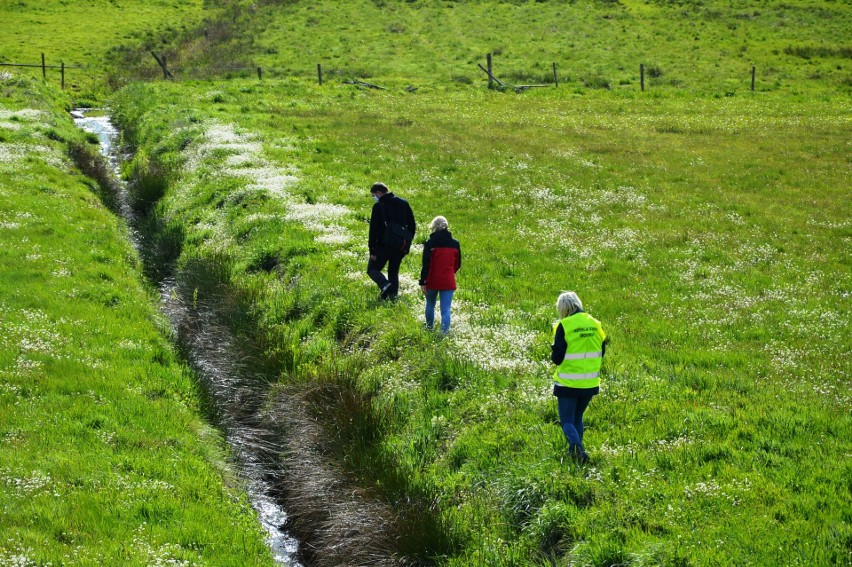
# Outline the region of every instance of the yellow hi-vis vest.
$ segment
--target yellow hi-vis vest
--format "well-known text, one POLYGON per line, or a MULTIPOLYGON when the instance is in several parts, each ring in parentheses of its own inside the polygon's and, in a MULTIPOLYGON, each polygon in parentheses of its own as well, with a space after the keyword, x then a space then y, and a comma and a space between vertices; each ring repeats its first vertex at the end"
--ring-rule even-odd
POLYGON ((557 384, 573 388, 593 388, 600 385, 600 371, 602 363, 602 344, 606 337, 600 322, 586 313, 581 311, 563 319, 554 326, 554 337, 559 324, 563 326, 567 348, 563 362, 556 369, 554 373, 554 379, 557 384))

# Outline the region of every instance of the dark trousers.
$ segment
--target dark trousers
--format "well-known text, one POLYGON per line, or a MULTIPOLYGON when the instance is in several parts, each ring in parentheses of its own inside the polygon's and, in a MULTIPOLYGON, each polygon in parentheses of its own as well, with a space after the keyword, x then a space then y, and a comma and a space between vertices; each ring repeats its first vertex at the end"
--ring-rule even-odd
POLYGON ((389 291, 391 295, 397 294, 399 289, 399 271, 402 259, 404 258, 405 254, 401 252, 385 250, 379 250, 375 252, 375 260, 370 259, 368 263, 367 272, 368 276, 378 285, 379 289, 383 289, 388 282, 392 285, 389 291), (387 264, 387 277, 381 272, 385 267, 387 264))
POLYGON ((584 430, 583 415, 591 400, 594 394, 588 394, 583 393, 570 397, 558 397, 558 412, 562 429, 568 443, 571 451, 578 450, 584 452, 585 450, 582 443, 582 439, 584 430))

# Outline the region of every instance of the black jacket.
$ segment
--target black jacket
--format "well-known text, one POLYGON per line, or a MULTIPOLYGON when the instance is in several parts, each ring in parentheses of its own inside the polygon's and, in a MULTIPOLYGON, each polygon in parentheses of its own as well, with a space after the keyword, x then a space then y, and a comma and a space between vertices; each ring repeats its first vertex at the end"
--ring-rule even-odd
POLYGON ((385 194, 373 206, 371 215, 368 242, 368 246, 371 254, 385 248, 383 241, 385 226, 385 220, 399 224, 414 234, 416 230, 416 224, 412 209, 406 200, 396 196, 391 192, 385 194))

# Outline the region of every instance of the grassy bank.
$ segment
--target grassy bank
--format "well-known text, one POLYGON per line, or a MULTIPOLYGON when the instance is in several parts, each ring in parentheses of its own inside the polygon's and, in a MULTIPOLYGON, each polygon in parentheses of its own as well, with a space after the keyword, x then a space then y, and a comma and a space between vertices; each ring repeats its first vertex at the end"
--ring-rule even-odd
POLYGON ((137 258, 122 223, 104 207, 98 196, 108 194, 92 178, 81 175, 67 154, 72 153, 92 172, 98 147, 75 128, 67 113, 68 99, 32 81, 0 75, 0 328, 0 533, 0 563, 7 565, 270 565, 272 561, 256 517, 227 462, 228 457, 219 434, 200 418, 199 394, 192 376, 173 353, 165 323, 157 312, 157 296, 144 284, 137 258))
MULTIPOLYGON (((66 89, 73 94, 78 103, 99 104, 110 91, 108 80, 121 84, 123 77, 138 78, 161 76, 158 65, 150 54, 151 49, 163 55, 171 43, 191 29, 201 27, 204 18, 216 18, 224 2, 203 2, 199 0, 180 2, 157 0, 143 2, 98 0, 71 2, 59 0, 41 0, 37 2, 3 2, 0 6, 0 19, 5 23, 0 39, 0 62, 41 65, 42 53, 48 66, 66 65, 66 89), (147 58, 134 61, 132 65, 122 59, 122 54, 130 48, 144 52, 147 58)), ((49 68, 46 76, 51 83, 59 87, 61 82, 60 68, 49 68)), ((16 72, 24 76, 42 77, 41 67, 32 69, 16 68, 16 72)))
POLYGON ((185 230, 176 273, 197 301, 224 285, 239 299, 241 316, 231 322, 259 348, 258 357, 281 378, 269 396, 299 396, 324 429, 325 450, 369 497, 392 506, 415 502, 415 514, 400 514, 401 553, 418 561, 454 565, 749 563, 827 565, 850 561, 849 440, 849 298, 848 109, 843 95, 818 100, 778 94, 728 98, 551 91, 519 96, 462 89, 418 94, 393 94, 293 83, 234 82, 217 85, 153 85, 128 88, 116 100, 116 115, 141 155, 132 169, 166 190, 154 209, 158 218, 185 230), (465 252, 452 336, 444 341, 422 330, 421 300, 416 291, 419 250, 405 261, 401 302, 379 305, 365 274, 368 185, 379 178, 410 200, 423 226, 436 214, 446 215, 465 252), (581 468, 568 461, 549 388, 548 349, 555 296, 563 289, 575 289, 612 336, 602 394, 592 403, 586 439, 593 463, 581 468))

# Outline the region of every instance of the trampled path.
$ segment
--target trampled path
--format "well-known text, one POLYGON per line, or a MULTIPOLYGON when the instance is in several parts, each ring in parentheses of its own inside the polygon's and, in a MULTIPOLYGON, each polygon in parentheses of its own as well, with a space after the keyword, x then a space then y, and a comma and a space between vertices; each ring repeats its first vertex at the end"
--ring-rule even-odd
MULTIPOLYGON (((282 204, 281 219, 299 223, 314 234, 316 243, 329 248, 329 253, 346 260, 347 272, 341 276, 365 282, 365 293, 373 293, 372 284, 366 276, 364 268, 368 254, 366 233, 356 234, 344 225, 346 218, 356 214, 349 207, 325 201, 309 204, 290 190, 299 180, 300 172, 294 167, 280 167, 265 159, 259 136, 240 130, 235 125, 211 122, 206 124, 203 139, 192 147, 186 166, 188 179, 200 167, 215 167, 218 174, 243 181, 243 188, 267 192, 282 204), (222 153, 227 156, 221 164, 222 153)), ((450 350, 472 364, 487 370, 510 370, 533 374, 546 372, 542 361, 533 358, 528 347, 535 339, 534 334, 509 324, 481 325, 476 323, 477 315, 487 310, 488 306, 471 304, 457 298, 453 304, 453 327, 447 340, 450 350)), ((402 294, 418 297, 420 293, 417 278, 411 274, 419 271, 422 245, 415 244, 399 278, 402 294)), ((223 249, 231 244, 223 213, 210 228, 223 249)), ((421 301, 413 301, 410 308, 421 323, 425 322, 421 301)), ((260 223, 271 220, 273 216, 256 215, 250 220, 260 223)), ((191 192, 194 186, 190 183, 179 189, 183 192, 191 192)), ((529 318, 533 314, 519 313, 520 317, 529 318)))

